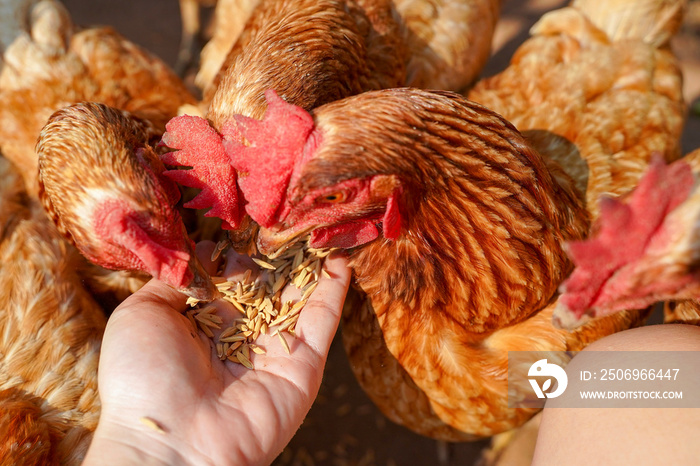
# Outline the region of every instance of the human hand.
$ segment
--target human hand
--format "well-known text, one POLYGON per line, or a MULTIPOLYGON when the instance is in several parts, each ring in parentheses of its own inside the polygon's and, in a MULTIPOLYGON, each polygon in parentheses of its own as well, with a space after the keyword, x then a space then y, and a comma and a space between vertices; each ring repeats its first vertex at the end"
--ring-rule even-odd
MULTIPOLYGON (((340 257, 329 257, 324 266, 332 278, 322 277, 301 314, 296 327, 296 338, 290 340, 291 354, 287 354, 275 337, 261 335, 256 342, 268 350, 264 355, 251 355, 255 370, 218 358, 210 338, 194 332, 189 321, 182 313, 186 308, 186 297, 159 281, 153 280, 121 304, 110 317, 104 337, 99 367, 99 384, 102 414, 84 464, 269 464, 285 446, 297 430, 317 395, 328 351, 339 322, 342 306, 350 279, 346 261, 340 257), (145 418, 156 422, 150 428, 141 421, 145 418)), ((211 274, 218 265, 208 261, 215 244, 204 241, 197 246, 198 255, 211 274)), ((215 302, 217 313, 229 322, 237 312, 229 303, 220 300, 215 302)), ((229 252, 225 274, 229 278, 243 260, 229 252)))

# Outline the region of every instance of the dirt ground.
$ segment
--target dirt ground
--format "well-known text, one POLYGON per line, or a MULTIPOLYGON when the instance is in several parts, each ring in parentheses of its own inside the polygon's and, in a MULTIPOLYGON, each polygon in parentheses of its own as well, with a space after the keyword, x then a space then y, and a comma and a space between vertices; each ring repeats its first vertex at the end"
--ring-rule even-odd
MULTIPOLYGON (((300 430, 274 464, 325 465, 418 465, 443 464, 466 465, 473 464, 485 442, 457 444, 446 446, 420 436, 393 424, 382 416, 358 386, 351 372, 339 338, 336 338, 329 357, 324 382, 315 405, 300 430)), ((177 2, 171 0, 125 1, 93 0, 64 0, 75 22, 82 25, 109 24, 130 39, 155 53, 171 65, 175 62, 180 35, 180 20, 177 2)), ((493 57, 483 74, 490 75, 504 68, 513 52, 527 37, 529 27, 546 11, 562 6, 565 2, 557 0, 506 1, 494 42, 493 57)), ((674 49, 681 59, 685 78, 684 91, 688 104, 697 103, 700 93, 700 7, 700 2, 694 2, 682 33, 673 43, 674 49)), ((685 151, 700 147, 700 109, 689 117, 683 141, 685 151)))

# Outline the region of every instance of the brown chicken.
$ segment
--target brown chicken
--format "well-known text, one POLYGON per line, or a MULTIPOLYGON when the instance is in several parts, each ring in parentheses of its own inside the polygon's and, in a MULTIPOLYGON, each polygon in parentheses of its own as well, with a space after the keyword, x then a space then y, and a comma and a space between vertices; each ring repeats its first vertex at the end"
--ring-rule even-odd
MULTIPOLYGON (((700 213, 700 192, 697 186, 697 178, 700 173, 700 149, 667 166, 661 158, 656 159, 633 192, 620 200, 604 198, 601 203, 601 215, 592 238, 569 244, 569 252, 577 267, 562 287, 563 292, 555 315, 564 325, 575 326, 591 317, 608 315, 624 309, 642 308, 664 300, 697 300, 700 296, 700 275, 697 270, 700 259, 700 239, 697 224, 700 213)), ((697 302, 668 305, 668 320, 696 322, 699 317, 697 302)))
POLYGON ((177 76, 161 61, 122 37, 110 28, 94 28, 76 31, 66 10, 58 1, 42 0, 35 5, 28 20, 29 31, 22 33, 5 52, 3 69, 0 75, 0 151, 21 170, 30 194, 37 194, 37 161, 34 149, 39 132, 53 112, 68 105, 83 101, 99 102, 128 111, 145 120, 161 131, 168 120, 177 114, 177 109, 183 104, 196 102, 177 76))
POLYGON ((127 112, 94 103, 81 103, 61 110, 52 115, 40 135, 38 144, 40 196, 47 211, 63 234, 73 242, 85 257, 95 264, 111 269, 144 272, 197 299, 211 300, 218 296, 216 288, 196 257, 193 243, 188 236, 181 218, 174 206, 180 198, 180 192, 174 182, 162 176, 165 168, 149 142, 152 135, 150 128, 127 112))
POLYGON ((100 413, 100 403, 97 391, 97 370, 100 344, 105 324, 104 312, 83 286, 77 271, 82 259, 78 252, 64 241, 39 204, 25 192, 22 178, 5 158, 0 157, 0 257, 3 265, 0 269, 0 402, 0 465, 80 465, 87 450, 100 413))
POLYGON ((685 0, 573 0, 571 6, 545 14, 531 30, 533 36, 516 51, 508 68, 496 76, 480 81, 467 96, 501 114, 527 135, 540 152, 558 161, 586 195, 587 207, 595 219, 598 214, 598 201, 601 195, 616 197, 632 189, 645 171, 653 153, 660 153, 668 162, 680 156, 680 137, 684 122, 685 109, 682 94, 682 79, 677 61, 669 47, 669 41, 680 26, 685 0))
POLYGON ((240 177, 240 189, 246 199, 268 199, 245 209, 261 227, 257 242, 260 252, 274 256, 290 244, 309 234, 311 246, 347 248, 358 287, 369 299, 345 313, 343 331, 352 366, 364 389, 388 417, 422 434, 448 440, 465 440, 496 434, 525 422, 535 410, 507 407, 507 358, 509 350, 578 350, 590 341, 640 322, 640 313, 621 314, 594 322, 574 333, 555 329, 550 322, 558 285, 571 269, 563 248, 565 241, 582 238, 588 231, 587 215, 572 183, 559 184, 540 156, 508 122, 483 107, 446 92, 400 89, 369 92, 321 106, 308 115, 270 93, 266 118, 241 128, 241 136, 249 145, 231 143, 224 147, 240 177), (278 172, 260 160, 264 154, 276 154, 278 172), (289 179, 280 191, 278 184, 261 184, 262 179, 289 179), (282 127, 299 132, 283 139, 275 132, 282 127))
MULTIPOLYGON (((392 47, 382 53, 394 53, 406 75, 397 85, 453 90, 459 90, 474 82, 489 57, 491 41, 500 10, 501 0, 337 0, 317 5, 328 11, 345 9, 350 18, 356 18, 359 29, 366 28, 363 24, 369 22, 375 29, 374 34, 391 37, 395 44, 401 44, 401 49, 392 47)), ((280 9, 271 9, 259 0, 222 0, 217 5, 214 38, 203 48, 200 69, 195 82, 207 95, 212 96, 219 81, 214 79, 234 43, 238 49, 247 45, 236 43, 240 36, 244 42, 249 31, 276 21, 279 14, 285 10, 303 12, 308 6, 304 0, 286 0, 276 3, 287 5, 280 9), (251 24, 243 24, 253 14, 251 24), (259 2, 261 7, 254 10, 259 2)), ((292 24, 288 29, 274 31, 277 39, 289 36, 291 40, 305 40, 294 33, 300 26, 292 24)), ((313 80, 313 74, 307 76, 278 65, 276 71, 287 78, 291 74, 313 80)), ((315 38, 334 43, 339 37, 321 33, 315 38)), ((385 67, 389 71, 392 65, 390 60, 385 67)), ((268 52, 266 47, 260 50, 260 54, 268 52)), ((278 45, 268 45, 276 49, 278 45)), ((304 14, 313 14, 311 10, 304 14)), ((240 53, 234 49, 233 54, 240 53)))
MULTIPOLYGON (((588 218, 597 214, 594 200, 602 193, 628 190, 642 174, 653 149, 675 158, 683 119, 679 72, 666 43, 677 27, 679 5, 641 8, 630 2, 610 23, 594 24, 608 5, 592 0, 549 14, 534 29, 537 35, 518 51, 509 70, 477 87, 473 95, 515 119, 518 127, 530 130, 526 140, 497 115, 453 95, 409 90, 371 92, 316 108, 311 116, 268 91, 268 108, 262 121, 231 116, 220 143, 205 142, 198 149, 182 130, 176 136, 182 164, 197 167, 198 152, 216 143, 217 157, 230 173, 238 172, 238 201, 226 204, 230 197, 209 195, 208 206, 225 220, 241 218, 240 205, 261 228, 257 248, 272 255, 309 233, 311 245, 348 248, 359 289, 369 298, 350 304, 344 318, 344 339, 357 377, 370 396, 390 418, 422 434, 448 440, 462 440, 495 434, 522 424, 535 410, 508 408, 506 400, 507 350, 577 350, 599 337, 641 323, 648 311, 628 312, 594 321, 572 333, 554 328, 551 321, 559 285, 572 269, 563 249, 565 242, 584 238, 589 232, 588 218), (634 25, 646 14, 657 33, 640 37, 634 25), (589 74, 593 62, 611 65, 608 74, 589 74)), ((230 179, 198 178, 208 194, 231 189, 230 179)))
MULTIPOLYGON (((579 326, 587 305, 593 305, 591 294, 600 292, 595 305, 602 311, 606 301, 617 309, 642 308, 653 303, 653 299, 633 301, 635 281, 625 282, 631 289, 620 288, 621 282, 611 281, 604 290, 596 288, 588 280, 597 280, 598 285, 608 278, 602 271, 611 272, 627 261, 621 253, 632 251, 632 247, 619 248, 621 237, 613 230, 625 222, 612 199, 625 194, 637 186, 654 153, 670 162, 680 155, 680 137, 684 121, 684 105, 682 95, 682 79, 676 58, 670 50, 669 42, 680 26, 685 0, 665 1, 658 0, 601 2, 597 0, 574 0, 571 6, 545 15, 532 29, 533 37, 520 47, 505 72, 476 84, 469 97, 501 113, 529 137, 542 154, 559 161, 586 194, 587 208, 594 219, 603 214, 606 222, 615 222, 604 261, 599 243, 596 252, 587 254, 589 266, 574 274, 566 286, 568 292, 559 301, 559 308, 555 313, 558 325, 579 326), (583 278, 594 270, 594 276, 583 278)), ((663 216, 665 205, 658 204, 658 210, 649 209, 647 221, 654 215, 663 216)), ((575 259, 584 260, 584 247, 572 246, 575 259)), ((650 189, 656 193, 662 192, 658 187, 650 189)), ((591 315, 606 315, 592 310, 591 315)))

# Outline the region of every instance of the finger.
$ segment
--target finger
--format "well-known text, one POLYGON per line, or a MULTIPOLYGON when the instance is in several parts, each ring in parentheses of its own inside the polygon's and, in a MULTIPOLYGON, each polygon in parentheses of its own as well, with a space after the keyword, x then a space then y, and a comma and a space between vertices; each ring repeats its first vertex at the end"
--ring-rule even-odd
POLYGON ((187 296, 168 285, 156 279, 152 279, 139 290, 130 296, 115 309, 114 314, 136 307, 143 306, 167 306, 178 312, 182 312, 188 307, 186 306, 187 296))
POLYGON ((212 255, 217 246, 214 242, 208 240, 204 240, 196 244, 195 248, 195 252, 199 260, 207 273, 211 276, 216 275, 221 261, 220 257, 217 257, 216 260, 212 261, 212 255))
POLYGON ((224 271, 224 276, 231 280, 241 280, 247 270, 253 270, 253 277, 255 277, 260 267, 254 262, 250 256, 239 254, 232 249, 227 251, 226 258, 226 265, 224 271))
POLYGON ((345 258, 339 254, 332 254, 324 263, 324 268, 332 278, 326 277, 322 275, 315 290, 311 295, 300 316, 296 328, 296 335, 319 354, 325 357, 328 352, 339 323, 346 294, 350 283, 351 271, 345 258))

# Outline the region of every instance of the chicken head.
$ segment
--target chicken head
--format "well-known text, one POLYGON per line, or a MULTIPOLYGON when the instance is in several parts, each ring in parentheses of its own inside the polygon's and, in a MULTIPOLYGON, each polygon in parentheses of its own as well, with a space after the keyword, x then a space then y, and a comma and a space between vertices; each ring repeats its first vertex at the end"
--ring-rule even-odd
POLYGON ((72 241, 88 260, 107 269, 141 271, 161 280, 186 294, 201 300, 210 300, 219 296, 215 286, 195 256, 193 243, 188 236, 181 218, 174 206, 181 195, 175 183, 161 175, 165 168, 149 143, 147 124, 122 111, 94 103, 81 103, 60 110, 51 117, 41 133, 37 146, 40 171, 40 194, 46 208, 61 232, 72 241))

